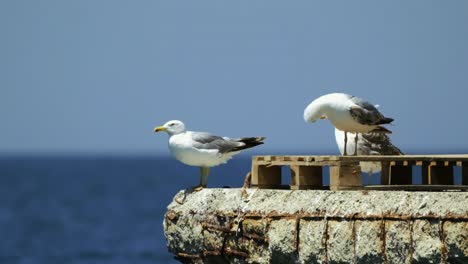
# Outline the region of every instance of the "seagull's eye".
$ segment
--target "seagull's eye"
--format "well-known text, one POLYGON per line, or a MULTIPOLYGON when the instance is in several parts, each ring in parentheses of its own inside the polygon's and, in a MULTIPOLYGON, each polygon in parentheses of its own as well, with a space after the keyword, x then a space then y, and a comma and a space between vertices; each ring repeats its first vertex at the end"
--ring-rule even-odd
POLYGON ((168 125, 171 126, 171 127, 175 125, 175 123, 172 123, 168 125))

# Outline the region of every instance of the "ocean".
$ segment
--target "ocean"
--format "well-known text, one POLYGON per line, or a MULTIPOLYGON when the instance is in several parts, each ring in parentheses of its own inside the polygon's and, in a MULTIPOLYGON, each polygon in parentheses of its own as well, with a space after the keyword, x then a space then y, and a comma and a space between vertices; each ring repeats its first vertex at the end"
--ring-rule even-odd
MULTIPOLYGON (((199 172, 198 168, 186 166, 167 156, 69 156, 0 156, 0 263, 126 263, 178 263, 167 250, 162 226, 164 214, 167 206, 178 191, 197 184, 199 172)), ((238 156, 225 165, 213 168, 209 181, 209 187, 238 187, 242 185, 245 175, 250 169, 250 156, 238 156)))
MULTIPOLYGON (((197 184, 199 179, 199 168, 186 166, 167 155, 159 156, 80 155, 12 156, 2 155, 0 159, 0 263, 45 263, 49 264, 58 263, 178 263, 168 251, 166 247, 162 224, 165 211, 167 206, 178 191, 197 184)), ((241 187, 246 173, 250 171, 251 157, 247 155, 238 155, 227 164, 213 168, 209 180, 209 187, 241 187)), ((378 175, 363 179, 374 184, 378 183, 378 175)), ((461 182, 460 170, 456 169, 455 183, 461 182)), ((421 178, 415 177, 413 181, 420 184, 421 178)), ((283 177, 283 183, 288 183, 288 177, 283 177)), ((328 178, 324 176, 324 184, 328 184, 328 178)), ((284 168, 283 173, 287 175, 288 169, 284 168)))

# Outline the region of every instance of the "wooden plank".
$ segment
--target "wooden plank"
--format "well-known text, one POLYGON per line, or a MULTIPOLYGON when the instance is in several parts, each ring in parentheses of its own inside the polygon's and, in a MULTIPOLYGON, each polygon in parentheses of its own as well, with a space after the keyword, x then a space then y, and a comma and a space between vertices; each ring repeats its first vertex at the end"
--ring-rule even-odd
POLYGON ((365 190, 380 190, 384 191, 393 190, 414 191, 438 191, 451 190, 468 191, 468 186, 464 185, 369 185, 364 187, 365 190))
POLYGON ((362 187, 361 171, 358 161, 352 165, 348 164, 344 165, 344 164, 334 166, 330 166, 330 189, 333 190, 348 189, 351 187, 362 187))
POLYGON ((350 161, 406 161, 411 162, 426 161, 430 162, 431 161, 449 161, 453 162, 460 161, 468 161, 468 154, 443 155, 437 154, 439 155, 390 155, 382 156, 378 155, 362 156, 341 156, 340 160, 343 161, 347 160, 350 161))
POLYGON ((253 162, 259 161, 263 161, 264 160, 264 156, 253 156, 252 161, 253 162))
POLYGON ((430 179, 429 176, 429 167, 431 164, 431 163, 426 161, 422 161, 421 170, 421 178, 422 184, 429 184, 430 179))
MULTIPOLYGON (((337 165, 341 162, 337 161, 281 161, 275 160, 277 161, 255 161, 256 166, 257 165, 276 166, 291 166, 295 165, 304 166, 330 166, 337 165)), ((353 163, 355 162, 350 162, 353 163)))
POLYGON ((290 166, 291 174, 291 189, 295 190, 300 189, 312 189, 315 187, 322 186, 322 166, 303 166, 294 165, 290 166))
POLYGON ((388 162, 407 166, 420 165, 431 162, 443 163, 443 165, 456 164, 464 162, 468 162, 468 155, 411 155, 389 156, 380 156, 376 155, 372 156, 284 156, 280 155, 278 156, 272 155, 274 156, 256 156, 253 158, 253 162, 259 165, 268 165, 281 166, 285 165, 289 166, 293 165, 316 166, 334 166, 341 162, 341 163, 346 162, 369 161, 388 162))
POLYGON ((281 166, 271 166, 259 165, 253 164, 252 169, 252 186, 257 187, 261 189, 279 188, 281 185, 281 166))
POLYGON ((389 185, 390 183, 390 162, 384 161, 381 165, 381 176, 380 183, 383 185, 389 185))
POLYGON ((389 175, 390 180, 389 181, 391 185, 399 185, 412 184, 412 166, 406 166, 395 164, 397 165, 390 166, 390 177, 389 175))
POLYGON ((416 162, 425 161, 429 162, 434 161, 468 162, 468 154, 446 154, 442 155, 438 154, 436 155, 396 155, 382 156, 378 155, 360 156, 340 156, 314 155, 310 156, 280 155, 259 156, 255 156, 256 160, 270 161, 280 159, 278 158, 284 159, 284 157, 290 157, 292 161, 301 161, 308 160, 313 161, 318 160, 325 161, 329 160, 332 161, 399 161, 416 162))
POLYGON ((463 162, 461 168, 462 166, 462 185, 468 185, 468 162, 463 162))

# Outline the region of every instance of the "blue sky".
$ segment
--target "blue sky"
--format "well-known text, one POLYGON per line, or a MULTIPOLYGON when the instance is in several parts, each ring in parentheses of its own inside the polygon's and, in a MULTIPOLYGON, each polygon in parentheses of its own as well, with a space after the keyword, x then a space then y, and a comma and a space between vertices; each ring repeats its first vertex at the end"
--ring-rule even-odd
POLYGON ((449 152, 468 150, 467 132, 468 64, 468 1, 244 1, 90 1, 52 0, 32 1, 0 1, 0 117, 1 123, 0 152, 138 152, 167 153, 167 135, 153 134, 153 127, 171 119, 182 119, 190 130, 207 131, 226 136, 267 136, 267 142, 260 150, 265 152, 306 150, 315 153, 337 151, 332 127, 328 120, 306 125, 302 118, 303 109, 315 98, 326 93, 338 91, 353 94, 380 105, 382 113, 395 119, 392 140, 406 152, 438 150, 449 152))

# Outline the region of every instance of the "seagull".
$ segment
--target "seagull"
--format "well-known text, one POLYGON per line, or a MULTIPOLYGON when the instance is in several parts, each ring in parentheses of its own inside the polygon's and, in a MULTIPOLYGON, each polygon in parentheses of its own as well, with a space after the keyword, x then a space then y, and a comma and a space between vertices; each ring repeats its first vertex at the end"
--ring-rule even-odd
MULTIPOLYGON (((357 151, 358 133, 367 133, 371 132, 376 133, 391 133, 391 131, 381 125, 392 123, 393 119, 386 117, 378 111, 376 107, 370 103, 360 98, 343 93, 330 93, 322 96, 316 99, 309 104, 304 111, 304 121, 312 123, 320 119, 329 119, 332 124, 338 129, 344 131, 344 146, 347 145, 347 132, 356 133, 355 140, 355 146, 354 155, 357 155, 357 151)), ((347 148, 345 146, 344 150, 344 155, 347 155, 347 148)))
MULTIPOLYGON (((360 155, 405 155, 399 148, 392 144, 391 140, 386 134, 380 133, 362 133, 357 142, 357 154, 360 155)), ((371 174, 381 171, 381 162, 360 162, 361 171, 366 173, 371 174)), ((343 141, 345 132, 335 128, 335 139, 338 147, 341 154, 344 154, 344 146, 343 141)), ((347 148, 350 149, 356 148, 355 141, 353 142, 353 138, 355 140, 355 135, 351 135, 350 142, 348 143, 347 148)))
POLYGON ((168 144, 170 152, 176 159, 185 164, 192 166, 196 166, 200 167, 200 184, 192 189, 198 191, 206 187, 211 166, 212 167, 225 163, 235 155, 246 149, 254 147, 258 145, 264 144, 265 137, 246 137, 235 139, 217 136, 206 132, 198 132, 186 130, 184 123, 178 120, 172 120, 167 122, 163 125, 155 128, 154 131, 157 132, 165 131, 170 136, 168 144))

